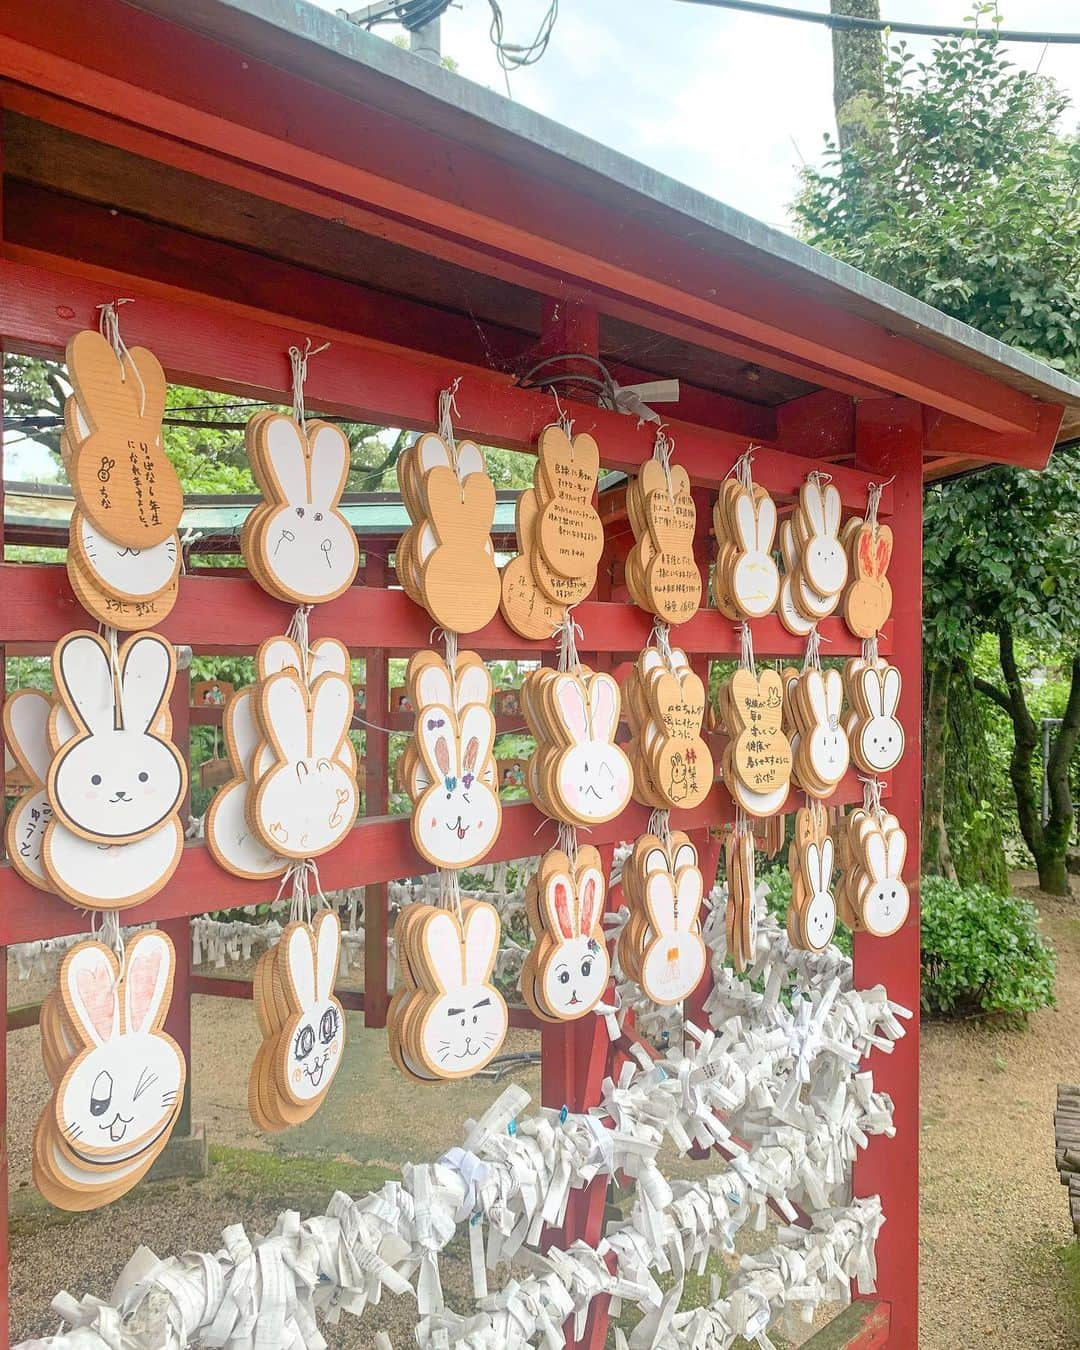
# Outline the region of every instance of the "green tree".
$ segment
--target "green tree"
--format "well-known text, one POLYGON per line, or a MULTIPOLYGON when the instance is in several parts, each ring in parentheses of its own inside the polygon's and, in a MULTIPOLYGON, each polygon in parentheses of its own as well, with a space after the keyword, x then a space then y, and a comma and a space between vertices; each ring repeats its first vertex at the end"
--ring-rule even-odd
MULTIPOLYGON (((807 169, 794 213, 803 236, 811 243, 1073 375, 1080 372, 1080 141, 1063 126, 1068 99, 1051 81, 1009 65, 996 39, 993 6, 981 4, 969 34, 937 42, 929 59, 920 63, 902 42, 888 48, 884 65, 883 96, 869 133, 842 146, 827 138, 823 167, 807 169)), ((977 781, 958 791, 956 772, 964 769, 949 727, 965 726, 969 770, 986 757, 981 708, 970 700, 975 689, 1008 712, 1015 736, 1010 770, 1021 828, 1045 888, 1065 892, 1064 854, 1075 822, 1068 775, 1080 714, 1080 633, 1073 601, 1080 590, 1075 457, 1059 452, 1046 476, 994 468, 947 484, 928 493, 926 520, 926 780, 924 788, 924 864, 931 872, 976 874, 997 841, 993 881, 1002 873, 999 824, 977 781), (1014 659, 1018 635, 1064 644, 1076 678, 1051 760, 1051 820, 1044 830, 1038 817, 1033 726, 1023 681, 1014 659), (971 667, 974 644, 987 631, 999 638, 1000 681, 973 680, 971 667)))

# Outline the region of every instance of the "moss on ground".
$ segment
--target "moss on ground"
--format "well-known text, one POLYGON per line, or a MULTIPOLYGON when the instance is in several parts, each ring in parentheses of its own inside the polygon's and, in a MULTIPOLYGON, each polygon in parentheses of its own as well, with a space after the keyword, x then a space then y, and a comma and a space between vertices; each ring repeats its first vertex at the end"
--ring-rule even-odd
POLYGON ((279 1202, 283 1206, 306 1209, 315 1206, 322 1211, 334 1191, 341 1190, 355 1197, 377 1189, 390 1179, 400 1179, 399 1169, 336 1159, 305 1158, 265 1151, 210 1145, 211 1180, 226 1194, 241 1196, 254 1195, 279 1202))
POLYGON ((1056 1249, 1054 1254, 1060 1264, 1062 1273, 1061 1286, 1068 1328, 1072 1335, 1074 1344, 1080 1344, 1080 1242, 1074 1242, 1056 1249))

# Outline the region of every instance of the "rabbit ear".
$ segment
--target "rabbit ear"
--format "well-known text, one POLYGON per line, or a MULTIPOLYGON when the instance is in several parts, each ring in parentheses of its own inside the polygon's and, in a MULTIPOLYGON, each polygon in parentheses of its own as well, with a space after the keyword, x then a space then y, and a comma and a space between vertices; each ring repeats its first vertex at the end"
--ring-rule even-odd
POLYGON ((150 728, 171 691, 175 669, 174 647, 155 634, 142 634, 130 640, 125 647, 121 664, 122 711, 125 730, 143 732, 150 728))
POLYGON ((646 885, 646 901, 653 928, 657 935, 673 933, 676 929, 674 880, 668 872, 659 872, 649 875, 646 885))
POLYGON ((39 690, 26 688, 13 693, 5 700, 3 714, 4 735, 7 747, 24 772, 40 783, 45 783, 51 757, 48 739, 48 722, 51 706, 48 696, 39 690))
POLYGON ((54 680, 63 687, 78 717, 89 732, 102 735, 115 727, 115 688, 108 651, 103 640, 90 633, 74 633, 63 639, 54 653, 54 680))
POLYGON ((739 535, 741 548, 745 551, 751 551, 756 548, 757 540, 758 523, 754 497, 749 493, 744 492, 737 498, 734 521, 739 535))
POLYGON ((800 491, 800 503, 807 518, 815 534, 820 535, 826 533, 826 513, 822 490, 814 483, 807 482, 800 491))
POLYGON ((803 874, 811 891, 816 892, 819 888, 821 873, 821 851, 816 843, 811 841, 803 851, 801 857, 803 874))
POLYGON ((487 705, 474 705, 467 706, 459 721, 459 741, 462 771, 477 775, 491 755, 495 736, 494 719, 487 705))
POLYGON ((833 668, 824 673, 824 687, 828 716, 830 721, 836 721, 839 717, 843 700, 843 686, 841 674, 833 668))
POLYGON ((265 640, 259 647, 256 658, 259 680, 264 681, 284 670, 292 670, 299 673, 301 668, 301 659, 298 646, 292 639, 285 637, 276 637, 265 640))
POLYGON ((316 958, 315 963, 317 1000, 325 1004, 332 992, 339 963, 341 929, 339 916, 335 910, 323 910, 316 919, 314 926, 316 958))
POLYGON ((306 696, 298 678, 290 671, 284 671, 269 678, 263 685, 261 716, 267 737, 284 760, 292 762, 308 758, 310 741, 309 718, 306 696))
MULTIPOLYGON (((138 376, 135 382, 135 405, 142 408, 142 415, 145 420, 160 423, 165 413, 167 384, 163 370, 155 355, 146 348, 137 346, 128 350, 128 357, 138 376), (143 387, 139 388, 140 379, 143 387)), ((128 370, 128 381, 133 380, 132 372, 128 370)))
POLYGON ((797 549, 790 520, 786 519, 780 523, 779 532, 779 537, 781 553, 786 573, 790 574, 794 568, 797 560, 797 549))
POLYGON ((654 872, 664 872, 668 870, 668 861, 667 856, 662 848, 653 848, 647 853, 644 860, 643 871, 646 876, 654 872))
POLYGON ((459 711, 472 703, 487 705, 491 702, 492 693, 491 676, 484 665, 471 662, 463 666, 459 662, 457 673, 455 706, 459 711))
POLYGON ((618 721, 620 701, 618 685, 609 674, 597 674, 590 679, 589 690, 591 739, 613 741, 618 721))
POLYGON ((430 972, 443 993, 460 988, 464 982, 464 966, 462 950, 462 931, 449 911, 441 911, 425 921, 420 932, 420 943, 430 972))
POLYGON ((90 430, 108 428, 139 414, 140 398, 139 385, 131 369, 123 371, 110 343, 96 330, 86 329, 75 334, 66 347, 66 359, 70 379, 90 430))
POLYGON ((879 578, 884 577, 890 563, 894 544, 893 531, 888 525, 879 527, 876 545, 873 552, 873 574, 879 578))
POLYGON ((472 441, 467 440, 458 442, 456 446, 457 458, 457 471, 459 478, 463 481, 472 474, 486 475, 486 465, 482 450, 472 441))
POLYGON ((554 701, 572 743, 582 743, 589 739, 589 719, 586 692, 579 679, 571 675, 562 675, 557 677, 554 692, 554 701))
POLYGON ((448 447, 439 435, 429 432, 421 436, 414 444, 416 463, 422 475, 432 468, 439 466, 453 468, 452 458, 448 447))
POLYGON ((889 666, 884 673, 881 683, 881 701, 882 715, 888 717, 894 717, 898 706, 901 690, 901 681, 899 672, 895 667, 889 666))
POLYGON ((575 923, 573 898, 574 894, 573 880, 568 873, 556 872, 550 876, 545 887, 545 907, 554 921, 558 931, 567 941, 579 935, 575 923))
POLYGON ((587 868, 582 874, 578 885, 580 906, 578 927, 580 936, 588 937, 599 924, 604 897, 604 881, 602 873, 597 868, 587 868))
POLYGON ((756 524, 756 547, 759 552, 767 553, 771 551, 777 524, 777 513, 776 506, 771 497, 765 496, 760 499, 757 505, 756 524))
POLYGON ((861 671, 861 680, 864 699, 873 716, 878 717, 884 716, 884 694, 883 683, 880 672, 874 667, 868 666, 861 671))
POLYGON ((696 867, 682 869, 676 878, 677 915, 676 919, 678 930, 686 932, 692 928, 697 919, 703 893, 703 880, 700 873, 696 867))
POLYGON ((118 972, 115 957, 106 947, 96 942, 87 942, 73 949, 63 963, 61 974, 61 986, 66 996, 66 1003, 87 1044, 103 1045, 118 1032, 117 980, 118 972))
POLYGON ((456 524, 462 519, 464 512, 463 488, 453 470, 436 467, 428 475, 426 481, 426 493, 429 517, 433 520, 438 519, 445 525, 451 523, 456 524))
POLYGON ((312 1008, 316 1002, 315 954, 312 931, 304 924, 298 923, 288 927, 285 953, 289 977, 302 1009, 312 1008))
POLYGON ((680 845, 676 850, 672 861, 671 870, 673 874, 687 867, 696 867, 698 860, 697 851, 693 844, 687 842, 680 845))
POLYGON ((899 879, 901 875, 907 851, 907 839, 903 830, 898 828, 890 831, 887 837, 887 855, 888 877, 899 879))
POLYGON ((262 444, 264 465, 275 493, 280 501, 292 504, 305 503, 309 500, 307 450, 303 436, 297 423, 287 414, 271 414, 260 423, 259 432, 262 444))
POLYGON ((419 708, 423 708, 432 705, 447 707, 453 706, 453 699, 450 676, 444 663, 440 661, 430 663, 422 667, 416 679, 416 690, 419 708))
POLYGON ((341 676, 328 672, 316 679, 311 696, 311 754, 318 758, 332 758, 339 749, 348 729, 352 717, 353 705, 353 692, 350 684, 341 676))
POLYGON ((342 676, 349 680, 351 676, 351 664, 348 649, 340 641, 330 638, 317 639, 311 646, 309 677, 313 684, 322 674, 329 672, 342 676))
POLYGON ((124 1026, 127 1034, 149 1032, 163 1020, 166 1010, 166 992, 172 981, 174 952, 171 943, 163 933, 151 930, 140 934, 128 945, 123 983, 124 989, 124 1026))
POLYGON ((494 964, 498 948, 500 924, 497 912, 493 906, 480 902, 470 908, 465 918, 463 928, 465 981, 467 985, 481 985, 487 982, 494 964))
POLYGON ((806 677, 804 684, 806 695, 813 713, 815 722, 822 724, 827 723, 829 714, 825 685, 822 673, 816 670, 811 670, 806 677))
POLYGON ((824 508, 824 522, 827 533, 834 536, 838 533, 842 510, 842 504, 839 490, 833 484, 827 484, 823 492, 824 508))
POLYGON ((328 505, 336 504, 346 484, 350 463, 350 445, 345 435, 337 425, 315 420, 308 423, 310 494, 312 502, 328 505))
POLYGON ((455 720, 448 707, 437 705, 430 705, 423 708, 417 720, 416 731, 418 746, 430 771, 437 776, 450 777, 455 775, 457 770, 455 746, 456 732, 455 720))
POLYGON ((820 888, 823 892, 829 890, 834 868, 834 845, 831 837, 826 836, 821 847, 820 860, 820 888))
POLYGON ((886 845, 883 836, 875 830, 866 841, 864 848, 864 853, 871 877, 875 881, 884 880, 888 875, 888 866, 886 845))
POLYGON ((246 778, 251 773, 251 759, 262 737, 256 720, 251 688, 235 691, 225 707, 226 738, 236 756, 235 768, 246 778))

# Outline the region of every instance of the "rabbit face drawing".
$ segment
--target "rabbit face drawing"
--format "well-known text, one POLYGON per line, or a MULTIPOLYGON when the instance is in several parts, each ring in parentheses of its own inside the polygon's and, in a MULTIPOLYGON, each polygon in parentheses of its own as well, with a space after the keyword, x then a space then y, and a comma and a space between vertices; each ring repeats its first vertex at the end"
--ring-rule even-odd
POLYGON ((326 910, 317 917, 311 929, 301 924, 292 926, 281 941, 286 942, 288 975, 301 1010, 285 1025, 280 1041, 283 1062, 281 1069, 289 1096, 298 1104, 307 1104, 326 1092, 341 1064, 345 1033, 342 1007, 332 993, 340 952, 340 920, 335 912, 326 910))
POLYGON ((87 1047, 72 1063, 55 1098, 56 1124, 65 1145, 75 1158, 96 1162, 130 1160, 153 1145, 171 1128, 187 1072, 181 1051, 173 1040, 159 1030, 171 993, 174 953, 167 936, 156 931, 144 931, 128 943, 122 977, 114 954, 100 943, 87 942, 72 950, 61 971, 61 989, 77 1032, 87 1047))
POLYGON ((119 679, 115 688, 108 646, 94 634, 75 633, 62 640, 54 654, 54 677, 58 691, 79 724, 79 734, 62 748, 49 767, 48 794, 57 817, 76 834, 104 844, 138 841, 162 825, 176 810, 186 787, 187 769, 176 748, 152 729, 173 685, 174 659, 172 647, 155 634, 141 634, 129 640, 120 653, 119 679))
POLYGON ((705 971, 706 952, 698 930, 698 918, 703 892, 702 875, 696 866, 684 866, 673 873, 665 869, 650 874, 646 884, 646 909, 654 936, 645 949, 641 966, 643 986, 654 1001, 671 1005, 689 996, 697 987, 705 971))
POLYGON ((901 687, 900 673, 895 667, 888 666, 883 673, 871 667, 862 672, 863 693, 867 708, 873 712, 871 718, 859 726, 858 745, 860 761, 869 771, 885 771, 895 767, 903 753, 905 741, 903 727, 896 717, 901 687))
POLYGON ((276 759, 273 767, 258 781, 253 808, 253 823, 264 842, 276 853, 292 857, 314 857, 334 847, 353 826, 358 806, 356 779, 341 761, 341 751, 352 715, 353 697, 349 680, 329 671, 319 676, 311 687, 310 704, 304 686, 292 670, 276 673, 265 682, 257 712, 276 759))
POLYGON ((496 909, 483 901, 465 905, 462 925, 450 911, 441 911, 425 924, 422 935, 426 964, 441 991, 422 1014, 421 1042, 425 1059, 440 1077, 463 1077, 483 1067, 498 1052, 507 1031, 508 1017, 505 1001, 490 980, 499 942, 500 922, 496 909))
POLYGON ((559 755, 556 770, 558 792, 563 802, 576 817, 585 822, 598 823, 610 820, 626 807, 632 788, 632 772, 625 753, 613 742, 619 719, 620 699, 618 685, 610 675, 600 673, 581 678, 570 675, 560 678, 556 684, 554 698, 568 745, 559 755))
POLYGON ((879 831, 872 834, 866 842, 865 855, 870 877, 870 881, 861 898, 862 917, 867 929, 876 936, 889 936, 898 931, 906 921, 910 905, 909 891, 901 876, 907 845, 903 831, 897 828, 890 831, 887 837, 879 831))
POLYGON ((487 703, 466 705, 459 714, 447 706, 435 704, 422 706, 417 716, 416 743, 426 772, 420 780, 425 785, 412 814, 412 836, 419 853, 437 866, 459 868, 478 860, 490 849, 497 836, 501 820, 501 809, 494 780, 493 748, 495 732, 494 720, 487 703))
POLYGON ((543 966, 542 1001, 556 1016, 571 1019, 584 1015, 594 1007, 606 989, 610 974, 609 957, 598 928, 604 897, 603 873, 594 868, 587 868, 581 875, 577 888, 570 874, 557 873, 548 879, 543 903, 548 915, 554 922, 548 930, 554 939, 554 950, 543 966))
POLYGON ((335 598, 353 583, 359 559, 357 539, 338 505, 349 472, 349 442, 336 425, 315 421, 308 423, 306 440, 298 424, 289 416, 277 413, 259 421, 258 428, 270 490, 276 501, 258 527, 257 548, 274 588, 291 598, 315 603, 335 598))

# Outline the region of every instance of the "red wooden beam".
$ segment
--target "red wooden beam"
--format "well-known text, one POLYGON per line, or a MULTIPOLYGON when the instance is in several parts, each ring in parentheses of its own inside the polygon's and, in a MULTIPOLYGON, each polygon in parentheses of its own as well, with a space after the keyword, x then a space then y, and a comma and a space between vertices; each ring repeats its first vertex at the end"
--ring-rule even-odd
MULTIPOLYGON (((285 631, 294 608, 271 597, 238 568, 233 577, 181 577, 176 605, 157 630, 175 643, 187 643, 198 653, 249 655, 268 635, 285 631)), ((430 645, 431 618, 402 591, 385 591, 358 583, 334 601, 318 606, 309 619, 312 636, 335 636, 349 642, 355 655, 363 657, 373 636, 390 649, 412 651, 430 645)), ((7 563, 0 565, 0 593, 3 597, 2 635, 11 644, 53 644, 66 633, 89 622, 70 587, 65 566, 57 564, 7 563)), ((588 600, 575 608, 575 617, 583 631, 580 650, 635 654, 650 641, 652 617, 625 604, 588 600)), ((673 642, 690 653, 738 655, 738 626, 717 611, 705 609, 672 633, 673 642)), ((463 639, 463 646, 489 655, 536 659, 552 645, 520 638, 497 616, 484 629, 463 639)), ((775 615, 754 623, 754 651, 761 657, 801 657, 805 644, 785 631, 775 615)), ((858 655, 862 645, 835 616, 819 625, 826 656, 858 655)), ((891 629, 886 629, 880 646, 886 655, 891 649, 891 629)))
MULTIPOLYGON (((204 37, 113 0, 98 0, 91 13, 80 0, 52 0, 48 6, 24 6, 4 12, 0 49, 0 74, 249 163, 261 164, 283 175, 311 182, 445 233, 558 273, 596 295, 630 296, 835 369, 998 431, 1033 431, 1038 423, 1035 400, 972 368, 806 293, 792 304, 791 284, 703 250, 695 241, 677 237, 675 212, 667 229, 653 224, 642 211, 613 233, 611 206, 546 179, 540 188, 533 168, 490 156, 266 63, 207 41, 204 37), (126 40, 118 46, 110 36, 121 29, 126 40)), ((306 46, 297 40, 289 49, 298 62, 306 46)))
POLYGON ((1039 405, 1038 426, 1030 433, 995 434, 951 415, 929 408, 924 409, 924 453, 1002 462, 1036 470, 1045 468, 1056 443, 1064 414, 1064 407, 1044 403, 1039 405))
MULTIPOLYGON (((172 380, 281 402, 290 384, 286 350, 304 333, 329 339, 333 345, 310 363, 306 391, 309 408, 385 425, 424 428, 433 427, 439 392, 464 373, 457 397, 457 428, 488 443, 532 450, 542 429, 554 420, 555 406, 552 396, 513 387, 509 377, 398 349, 372 345, 352 334, 320 325, 269 324, 259 311, 109 271, 66 263, 93 276, 68 274, 52 256, 41 260, 57 270, 8 261, 0 263, 0 285, 6 298, 0 320, 6 346, 46 355, 61 352, 72 334, 96 319, 96 307, 103 298, 120 294, 138 301, 124 310, 124 340, 149 346, 172 380)), ((668 424, 676 443, 676 459, 699 485, 717 487, 754 438, 672 420, 668 424)), ((592 432, 600 443, 602 464, 633 473, 652 452, 653 435, 633 418, 578 402, 568 403, 578 432, 592 432)), ((794 495, 810 467, 804 457, 776 452, 755 464, 755 479, 777 496, 794 495)), ((862 510, 871 477, 848 468, 829 468, 848 510, 862 510)), ((883 515, 892 508, 889 488, 880 504, 883 515)))

